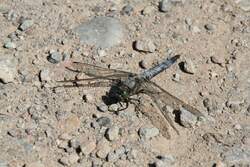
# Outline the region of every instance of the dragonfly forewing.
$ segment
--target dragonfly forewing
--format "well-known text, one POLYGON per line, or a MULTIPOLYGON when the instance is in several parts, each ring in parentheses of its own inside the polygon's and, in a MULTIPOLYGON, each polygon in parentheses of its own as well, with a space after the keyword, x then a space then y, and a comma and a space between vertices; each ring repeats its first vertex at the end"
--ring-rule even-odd
POLYGON ((81 73, 81 72, 91 77, 95 77, 99 79, 118 79, 131 76, 135 76, 137 74, 135 74, 128 72, 125 71, 112 69, 106 68, 101 67, 85 63, 76 62, 72 62, 69 67, 66 68, 68 69, 75 72, 81 73))

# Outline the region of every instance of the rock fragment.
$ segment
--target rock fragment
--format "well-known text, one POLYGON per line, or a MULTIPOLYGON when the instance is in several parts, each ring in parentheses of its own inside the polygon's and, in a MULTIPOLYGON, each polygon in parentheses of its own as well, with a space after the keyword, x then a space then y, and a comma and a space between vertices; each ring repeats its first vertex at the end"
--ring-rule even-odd
POLYGON ((74 165, 73 164, 77 163, 78 159, 79 161, 79 156, 76 154, 74 153, 69 155, 63 156, 60 160, 59 158, 59 162, 63 165, 68 166, 74 165))
POLYGON ((122 8, 121 14, 123 15, 127 15, 130 16, 133 12, 134 9, 132 8, 134 7, 129 4, 127 5, 122 8))
POLYGON ((107 159, 109 162, 113 162, 118 160, 118 159, 124 155, 125 151, 126 151, 124 147, 123 146, 119 148, 114 151, 109 153, 107 157, 107 159))
POLYGON ((137 51, 146 52, 152 53, 155 52, 156 48, 155 44, 151 41, 153 40, 148 39, 144 39, 142 40, 138 40, 134 42, 134 47, 137 51))
POLYGON ((160 132, 159 129, 154 127, 152 128, 142 127, 144 128, 140 128, 139 131, 139 133, 140 137, 147 140, 152 138, 158 135, 159 135, 160 132))
POLYGON ((9 41, 5 43, 4 46, 5 48, 10 49, 15 49, 17 47, 15 43, 10 41, 9 41))
POLYGON ((62 61, 63 57, 63 56, 60 52, 54 51, 52 52, 51 52, 49 56, 47 58, 48 61, 54 64, 56 64, 62 61))
POLYGON ((39 76, 40 76, 40 80, 43 81, 51 81, 51 71, 48 69, 43 69, 42 71, 41 69, 39 76))
POLYGON ((96 141, 94 140, 95 141, 85 140, 87 141, 82 141, 80 147, 81 152, 85 155, 89 155, 94 149, 95 151, 96 145, 96 141))
POLYGON ((192 127, 196 124, 197 120, 197 117, 190 112, 185 109, 181 107, 180 110, 180 121, 181 125, 182 125, 187 128, 191 128, 192 127))
POLYGON ((158 156, 156 160, 153 164, 155 167, 168 167, 173 166, 175 162, 175 158, 171 155, 168 155, 164 156, 158 156))
POLYGON ((111 125, 111 119, 107 117, 101 117, 97 119, 97 122, 101 128, 103 126, 106 127, 110 127, 111 125))
POLYGON ((14 59, 6 58, 0 58, 0 81, 3 81, 1 82, 6 83, 13 82, 15 77, 17 73, 16 65, 16 61, 14 59))
POLYGON ((160 0, 159 6, 159 10, 162 12, 169 12, 171 9, 173 5, 171 1, 172 0, 162 0, 161 2, 160 0))
POLYGON ((24 20, 19 27, 20 30, 25 31, 31 27, 34 23, 33 20, 24 20))
POLYGON ((106 131, 106 137, 109 141, 113 141, 118 139, 119 137, 119 127, 115 126, 114 126, 110 128, 106 131))
POLYGON ((194 74, 196 71, 196 69, 193 63, 190 59, 186 59, 183 63, 183 71, 190 74, 194 74))
POLYGON ((101 140, 98 144, 97 148, 97 152, 96 153, 99 158, 101 158, 105 159, 111 150, 112 149, 109 145, 109 142, 106 140, 101 140))

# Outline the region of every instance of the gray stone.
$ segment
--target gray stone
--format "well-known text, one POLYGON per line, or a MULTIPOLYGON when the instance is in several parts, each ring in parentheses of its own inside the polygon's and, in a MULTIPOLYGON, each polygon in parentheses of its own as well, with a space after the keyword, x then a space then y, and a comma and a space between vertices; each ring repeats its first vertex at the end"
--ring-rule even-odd
POLYGON ((106 131, 106 136, 109 141, 113 141, 118 139, 119 137, 119 127, 115 126, 114 126, 110 128, 106 131))
POLYGON ((134 46, 134 48, 138 51, 147 52, 151 53, 155 52, 156 48, 155 44, 149 39, 142 39, 144 40, 139 40, 135 41, 134 46))
POLYGON ((194 65, 192 61, 190 59, 186 59, 183 63, 183 68, 184 72, 191 74, 194 74, 196 70, 194 65))
POLYGON ((98 147, 96 154, 99 158, 101 158, 105 159, 111 150, 111 146, 110 148, 109 143, 106 139, 104 140, 102 140, 99 142, 97 147, 98 147))
POLYGON ((6 83, 13 82, 17 72, 16 65, 16 61, 14 59, 6 58, 0 58, 0 80, 4 83, 6 83))
POLYGON ((122 23, 121 25, 120 21, 114 18, 108 17, 104 17, 98 16, 100 17, 96 17, 89 21, 84 23, 73 30, 79 35, 81 43, 89 44, 90 45, 94 45, 99 48, 108 48, 118 44, 123 40, 123 33, 124 29, 122 23))
POLYGON ((143 69, 147 69, 147 66, 144 60, 142 60, 139 62, 139 66, 143 69))
POLYGON ((250 0, 236 0, 236 2, 241 9, 248 12, 249 10, 250 12, 250 0))
POLYGON ((18 16, 14 10, 9 10, 5 16, 8 21, 14 21, 12 22, 16 21, 18 16))
POLYGON ((19 27, 20 30, 24 31, 28 29, 34 24, 33 20, 24 20, 19 27))
POLYGON ((107 159, 109 162, 113 162, 116 161, 125 154, 125 149, 123 146, 117 149, 113 152, 110 152, 107 157, 107 159))
POLYGON ((162 12, 169 12, 171 9, 173 5, 171 1, 172 0, 162 0, 161 2, 160 0, 159 6, 159 10, 162 12))
POLYGON ((155 167, 169 167, 173 166, 175 162, 175 158, 171 155, 168 155, 164 156, 158 156, 156 161, 153 163, 155 167))
POLYGON ((51 71, 48 69, 44 69, 40 71, 40 80, 43 81, 51 81, 51 71))
POLYGON ((106 127, 110 127, 111 125, 111 119, 107 117, 101 117, 97 119, 97 123, 98 123, 100 127, 105 126, 106 127))
POLYGON ((139 133, 140 137, 147 140, 152 138, 158 135, 159 135, 159 129, 154 127, 152 128, 142 127, 144 128, 140 128, 139 131, 139 133))
POLYGON ((180 75, 177 73, 176 72, 173 76, 173 81, 179 82, 180 80, 180 75))
POLYGON ((207 24, 204 26, 207 31, 215 31, 216 27, 214 24, 207 24))
POLYGON ((101 104, 97 106, 97 109, 102 112, 107 112, 108 110, 108 106, 106 104, 102 103, 101 104))
POLYGON ((10 41, 9 41, 5 43, 4 46, 5 48, 10 49, 15 49, 17 47, 15 43, 10 41))
POLYGON ((127 5, 122 8, 121 14, 123 15, 127 15, 130 16, 132 13, 134 9, 133 8, 130 4, 127 5))
POLYGON ((83 142, 82 142, 80 146, 81 150, 81 152, 85 155, 89 155, 94 149, 95 151, 96 145, 96 141, 85 141, 83 142))
POLYGON ((49 56, 47 57, 48 61, 54 64, 56 64, 62 61, 63 59, 63 55, 61 53, 57 52, 51 52, 49 56))
POLYGON ((224 62, 223 58, 222 58, 219 56, 211 56, 211 62, 215 64, 222 65, 224 62))
POLYGON ((180 115, 180 122, 184 127, 188 128, 193 127, 196 123, 198 118, 190 112, 187 110, 181 107, 180 110, 181 114, 180 115))

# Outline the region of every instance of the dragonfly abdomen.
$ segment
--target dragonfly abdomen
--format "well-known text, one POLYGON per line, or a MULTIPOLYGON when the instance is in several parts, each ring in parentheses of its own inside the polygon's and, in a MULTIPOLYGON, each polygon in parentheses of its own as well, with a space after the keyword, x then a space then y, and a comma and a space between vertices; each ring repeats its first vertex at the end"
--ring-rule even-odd
POLYGON ((147 70, 141 74, 142 78, 148 79, 148 80, 152 79, 152 78, 168 68, 177 61, 177 60, 180 56, 181 55, 176 55, 176 56, 169 58, 168 58, 164 61, 158 65, 147 70))

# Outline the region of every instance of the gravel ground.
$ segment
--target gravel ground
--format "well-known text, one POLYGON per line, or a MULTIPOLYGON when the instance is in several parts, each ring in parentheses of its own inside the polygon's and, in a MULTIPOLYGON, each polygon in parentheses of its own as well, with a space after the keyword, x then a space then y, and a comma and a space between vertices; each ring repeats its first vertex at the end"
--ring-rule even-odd
POLYGON ((157 0, 107 0, 103 1, 59 0, 25 0, 21 1, 13 0, 0 0, 0 151, 0 167, 61 167, 65 166, 74 167, 109 167, 140 166, 158 167, 175 166, 195 166, 222 167, 226 166, 245 167, 250 167, 250 22, 250 0, 157 0), (166 139, 144 113, 157 111, 148 97, 142 96, 141 112, 135 111, 135 106, 131 105, 125 110, 117 113, 109 112, 107 106, 103 103, 102 98, 109 90, 108 88, 65 88, 57 86, 56 80, 72 79, 76 74, 64 68, 67 60, 73 60, 138 73, 158 63, 169 55, 180 55, 181 57, 176 64, 153 79, 158 84, 172 94, 201 111, 205 116, 205 120, 198 123, 194 122, 194 117, 185 111, 181 111, 180 120, 174 123, 179 132, 179 136, 170 128, 171 139, 166 139))

